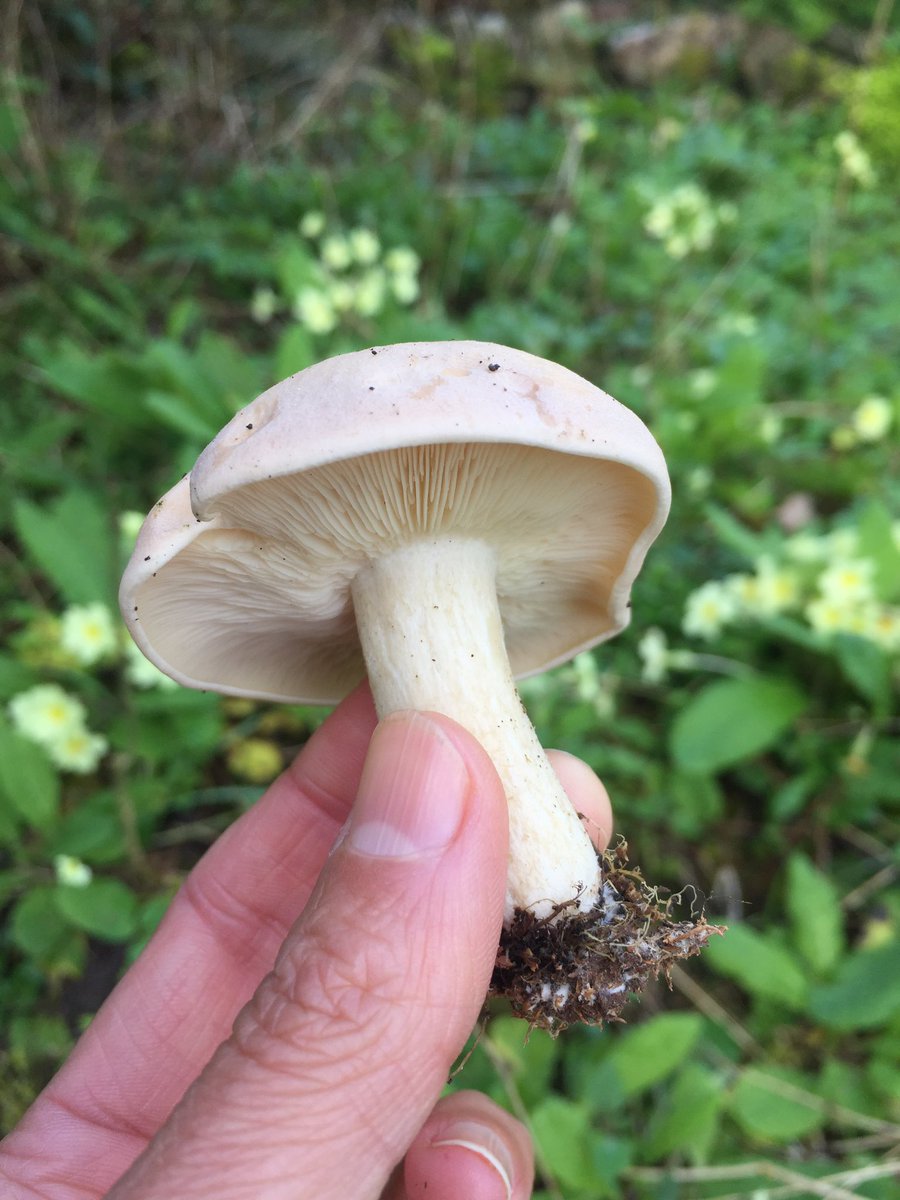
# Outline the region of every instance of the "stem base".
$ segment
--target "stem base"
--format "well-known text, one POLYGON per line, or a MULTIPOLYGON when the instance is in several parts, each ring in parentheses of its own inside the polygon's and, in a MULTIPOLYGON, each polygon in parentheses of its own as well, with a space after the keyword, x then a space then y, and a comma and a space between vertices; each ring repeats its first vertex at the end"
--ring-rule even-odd
POLYGON ((674 921, 671 911, 678 897, 661 900, 658 890, 647 884, 638 870, 628 867, 626 843, 621 843, 614 850, 599 856, 603 874, 602 892, 591 912, 579 912, 576 901, 558 907, 549 917, 539 919, 530 911, 517 909, 509 926, 504 928, 488 995, 506 997, 515 1015, 555 1036, 574 1023, 595 1025, 624 1019, 619 1014, 631 995, 640 992, 649 981, 662 973, 668 981, 672 963, 699 953, 713 935, 723 934, 726 928, 710 925, 702 913, 697 919, 674 921))

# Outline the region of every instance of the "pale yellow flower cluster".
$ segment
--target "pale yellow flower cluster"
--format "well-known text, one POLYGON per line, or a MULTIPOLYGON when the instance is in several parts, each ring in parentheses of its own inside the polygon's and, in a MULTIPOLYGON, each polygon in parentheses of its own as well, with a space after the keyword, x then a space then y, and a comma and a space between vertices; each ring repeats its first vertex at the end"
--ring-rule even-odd
POLYGON ((80 665, 89 666, 114 655, 117 649, 117 629, 108 607, 100 602, 82 606, 71 606, 63 612, 60 622, 60 646, 80 665))
POLYGON ((833 145, 838 156, 842 172, 850 179, 861 187, 870 189, 877 181, 877 176, 868 153, 861 144, 856 134, 848 130, 844 130, 835 137, 833 145))
MULTIPOLYGON (((355 316, 364 319, 376 318, 390 301, 406 307, 418 300, 420 259, 410 247, 395 247, 384 252, 379 238, 373 230, 361 226, 346 233, 328 232, 326 217, 320 212, 308 212, 299 222, 299 231, 305 239, 316 243, 317 261, 312 265, 311 278, 290 299, 291 315, 312 334, 326 335, 336 329, 345 318, 355 316)), ((270 287, 259 287, 251 299, 251 315, 260 325, 269 322, 281 306, 279 298, 270 287)))
POLYGON ((832 430, 831 443, 834 449, 841 451, 853 450, 859 443, 876 443, 882 441, 890 430, 894 420, 894 405, 885 397, 877 395, 870 395, 861 402, 854 411, 848 424, 841 425, 832 430))
POLYGON ((108 749, 108 744, 105 738, 90 731, 86 723, 86 710, 80 700, 66 692, 55 683, 35 686, 13 697, 8 709, 13 726, 23 736, 41 746, 55 765, 72 773, 87 774, 94 770, 108 749))
POLYGON ((707 193, 696 183, 689 182, 680 185, 667 195, 657 198, 646 215, 643 222, 645 231, 661 242, 670 257, 680 260, 692 253, 709 249, 720 226, 731 224, 737 219, 737 208, 729 203, 715 204, 707 193))
MULTIPOLYGON (((844 526, 823 535, 801 532, 784 542, 782 561, 769 556, 759 558, 752 573, 738 573, 702 585, 688 597, 682 622, 684 633, 709 641, 718 636, 726 626, 788 614, 799 615, 812 630, 827 639, 839 633, 851 633, 868 639, 889 653, 900 651, 900 608, 880 601, 875 587, 876 565, 861 552, 855 529, 844 526)), ((646 663, 649 652, 641 651, 646 663)))

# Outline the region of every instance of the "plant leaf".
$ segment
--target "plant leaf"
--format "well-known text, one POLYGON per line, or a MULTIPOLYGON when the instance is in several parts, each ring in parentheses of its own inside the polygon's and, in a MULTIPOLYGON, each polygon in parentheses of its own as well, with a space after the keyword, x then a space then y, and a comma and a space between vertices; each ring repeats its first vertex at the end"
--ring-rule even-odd
POLYGON ((671 736, 671 750, 676 763, 684 770, 702 774, 717 772, 774 745, 784 732, 806 707, 806 696, 789 681, 755 676, 718 681, 707 686, 688 703, 675 720, 671 736))

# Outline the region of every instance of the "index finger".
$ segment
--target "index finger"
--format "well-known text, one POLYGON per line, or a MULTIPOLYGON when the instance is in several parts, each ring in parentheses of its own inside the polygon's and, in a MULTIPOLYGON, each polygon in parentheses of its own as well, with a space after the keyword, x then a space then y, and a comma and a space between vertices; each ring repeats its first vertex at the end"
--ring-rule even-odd
POLYGON ((20 1193, 64 1200, 104 1195, 146 1145, 219 1044, 229 1035, 235 1017, 270 969, 287 932, 303 908, 354 798, 376 719, 369 689, 363 685, 341 704, 259 802, 224 833, 192 871, 148 946, 98 1013, 72 1055, 1 1149, 0 1171, 36 1190, 20 1193))

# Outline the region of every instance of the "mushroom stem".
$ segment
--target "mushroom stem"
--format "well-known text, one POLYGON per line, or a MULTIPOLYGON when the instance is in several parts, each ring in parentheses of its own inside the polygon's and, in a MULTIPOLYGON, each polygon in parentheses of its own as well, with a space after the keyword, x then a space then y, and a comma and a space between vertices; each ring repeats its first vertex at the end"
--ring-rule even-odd
POLYGON ((492 550, 481 540, 451 537, 419 540, 373 561, 358 573, 351 586, 358 630, 379 717, 407 709, 435 711, 451 717, 473 733, 489 754, 505 788, 509 807, 510 853, 505 919, 508 925, 516 910, 529 910, 539 917, 551 916, 556 905, 569 904, 577 896, 580 910, 590 911, 597 899, 601 879, 597 857, 588 837, 546 757, 515 688, 505 644, 497 592, 496 559, 492 550))

